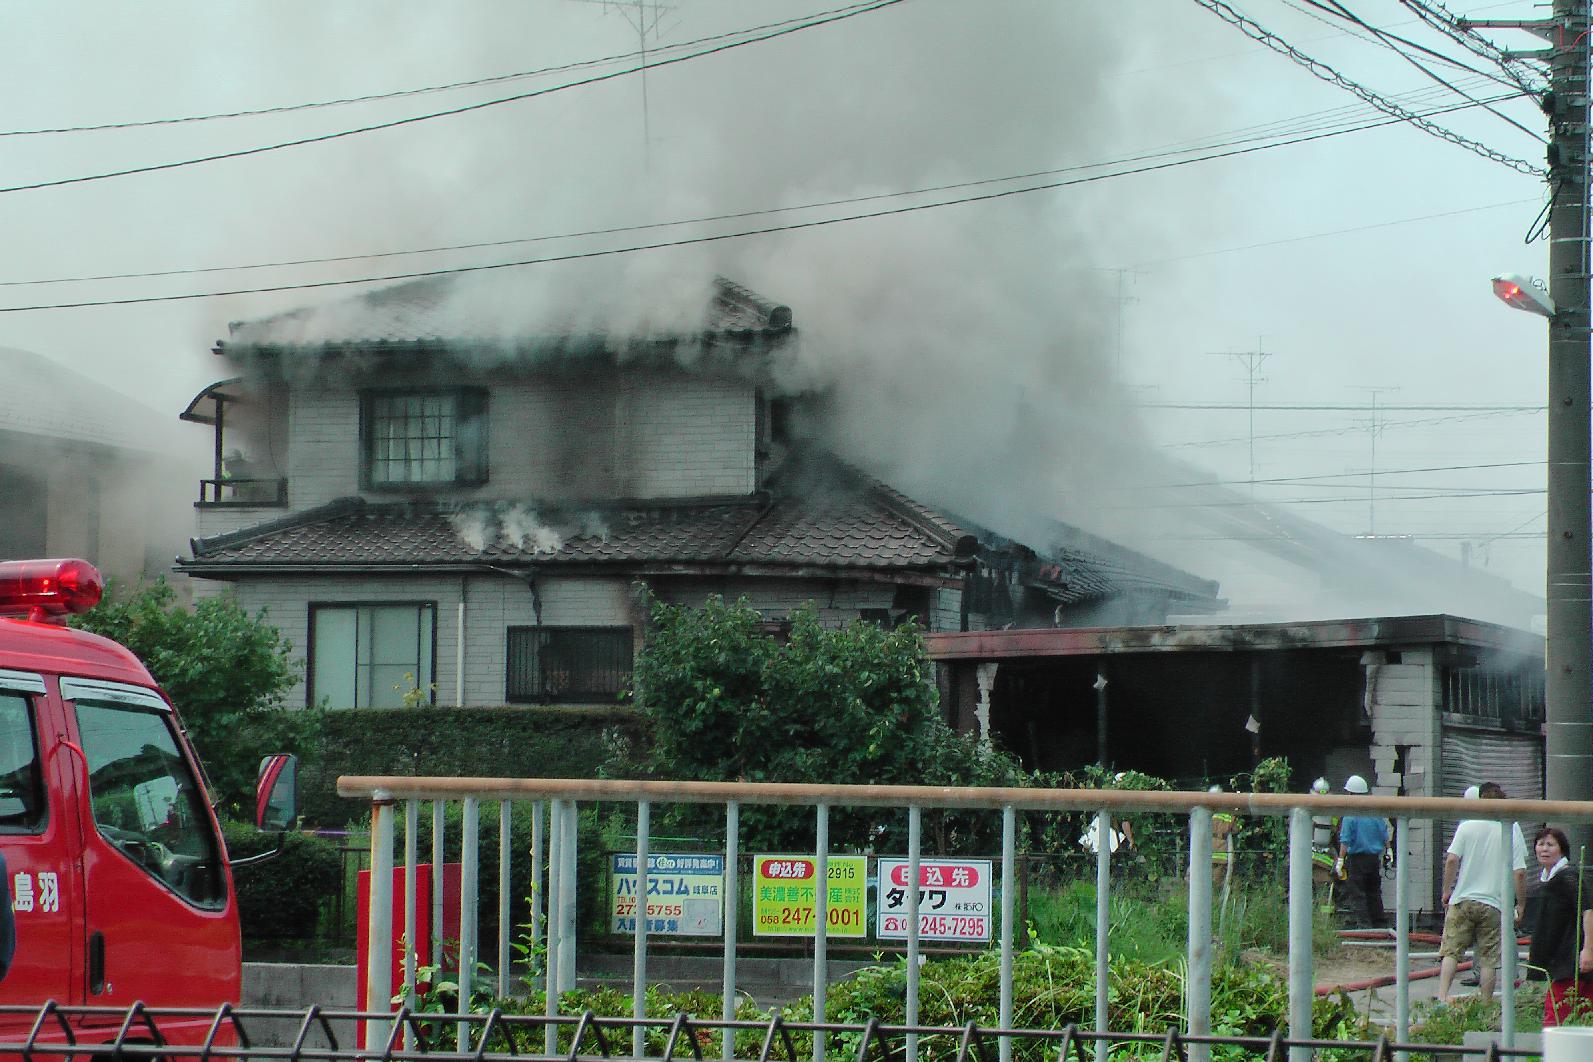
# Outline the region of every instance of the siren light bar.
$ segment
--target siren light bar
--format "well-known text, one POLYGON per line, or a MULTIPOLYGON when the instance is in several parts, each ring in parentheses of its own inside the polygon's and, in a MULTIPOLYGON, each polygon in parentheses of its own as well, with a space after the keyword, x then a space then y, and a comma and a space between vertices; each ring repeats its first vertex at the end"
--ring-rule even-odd
POLYGON ((0 562, 0 615, 23 616, 29 620, 62 623, 67 615, 85 612, 101 601, 105 583, 98 570, 86 561, 75 559, 46 559, 38 560, 0 562))

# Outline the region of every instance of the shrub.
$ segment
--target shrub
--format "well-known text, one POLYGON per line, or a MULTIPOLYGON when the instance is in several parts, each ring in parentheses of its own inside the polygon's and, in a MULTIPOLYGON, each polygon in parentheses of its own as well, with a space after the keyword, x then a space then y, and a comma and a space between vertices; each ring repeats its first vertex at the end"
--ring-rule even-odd
POLYGON ((336 795, 336 780, 339 775, 406 775, 594 778, 604 757, 604 728, 624 733, 635 726, 635 713, 621 708, 511 707, 468 708, 424 707, 417 708, 337 710, 320 713, 316 748, 307 756, 300 773, 301 806, 305 822, 326 829, 368 823, 369 806, 336 795))
MULTIPOLYGON (((335 893, 341 864, 335 846, 314 836, 291 833, 280 836, 283 850, 278 855, 256 864, 233 869, 243 936, 248 939, 269 940, 301 940, 315 937, 324 901, 335 893)), ((277 846, 279 835, 262 832, 245 823, 223 819, 222 828, 228 854, 234 860, 270 851, 277 846)))

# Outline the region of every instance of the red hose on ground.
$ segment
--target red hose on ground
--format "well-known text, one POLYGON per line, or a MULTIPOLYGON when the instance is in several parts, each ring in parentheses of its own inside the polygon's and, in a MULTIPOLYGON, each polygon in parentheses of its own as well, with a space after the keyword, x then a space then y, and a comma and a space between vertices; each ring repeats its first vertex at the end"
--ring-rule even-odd
MULTIPOLYGON (((1386 929, 1368 929, 1364 930, 1338 930, 1338 935, 1341 939, 1358 940, 1394 940, 1394 931, 1386 929)), ((1410 941, 1417 943, 1429 943, 1436 944, 1441 942, 1441 935, 1423 931, 1411 931, 1408 935, 1410 941)))
MULTIPOLYGON (((1314 994, 1320 996, 1331 994, 1338 991, 1353 992, 1374 988, 1391 986, 1397 983, 1397 975, 1390 974, 1367 980, 1345 984, 1317 986, 1314 994)), ((1409 981, 1422 980, 1437 976, 1441 971, 1439 966, 1409 972, 1409 981)), ((1457 972, 1472 969, 1472 962, 1468 961, 1457 964, 1457 972)))

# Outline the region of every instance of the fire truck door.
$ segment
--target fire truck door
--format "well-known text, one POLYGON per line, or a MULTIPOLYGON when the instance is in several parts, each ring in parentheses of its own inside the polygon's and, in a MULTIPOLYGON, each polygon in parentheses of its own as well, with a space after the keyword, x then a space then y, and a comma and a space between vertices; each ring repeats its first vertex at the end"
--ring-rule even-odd
POLYGON ((87 1003, 122 1008, 139 999, 152 1006, 207 1006, 237 998, 238 930, 229 908, 225 871, 203 791, 183 753, 169 706, 151 691, 111 684, 62 679, 62 697, 68 701, 88 770, 90 825, 85 831, 84 862, 87 1003))
MULTIPOLYGON (((0 1003, 37 1005, 51 999, 64 1004, 81 1003, 81 896, 78 855, 78 819, 71 805, 72 780, 80 770, 72 750, 60 744, 61 723, 59 702, 49 697, 42 675, 0 668, 0 854, 3 858, 3 900, 0 904, 0 1003)), ((0 1016, 0 1038, 32 1026, 32 1018, 0 1016)))

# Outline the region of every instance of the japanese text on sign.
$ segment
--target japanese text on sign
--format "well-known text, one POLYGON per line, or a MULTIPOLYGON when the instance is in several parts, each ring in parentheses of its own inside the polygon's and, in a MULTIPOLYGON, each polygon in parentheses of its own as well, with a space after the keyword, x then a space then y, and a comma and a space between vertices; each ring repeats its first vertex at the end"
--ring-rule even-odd
MULTIPOLYGON (((919 939, 951 941, 989 941, 992 936, 992 862, 988 860, 921 860, 919 868, 919 939)), ((911 898, 907 859, 878 859, 879 889, 877 937, 884 939, 905 939, 908 935, 911 898)))
MULTIPOLYGON (((815 936, 817 862, 814 856, 759 855, 754 857, 754 932, 760 936, 815 936)), ((837 937, 862 937, 866 935, 867 856, 829 856, 827 863, 827 935, 837 937)))
MULTIPOLYGON (((717 936, 723 932, 724 856, 716 854, 678 853, 650 853, 648 859, 646 914, 648 934, 692 936, 717 936)), ((610 901, 611 933, 634 933, 637 908, 637 886, 636 859, 634 854, 612 855, 610 901)))

